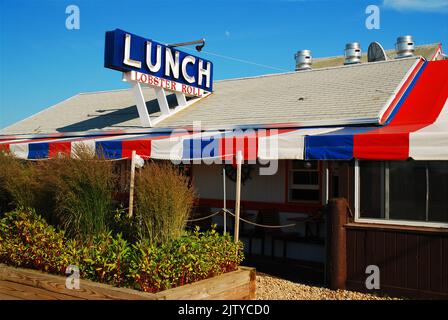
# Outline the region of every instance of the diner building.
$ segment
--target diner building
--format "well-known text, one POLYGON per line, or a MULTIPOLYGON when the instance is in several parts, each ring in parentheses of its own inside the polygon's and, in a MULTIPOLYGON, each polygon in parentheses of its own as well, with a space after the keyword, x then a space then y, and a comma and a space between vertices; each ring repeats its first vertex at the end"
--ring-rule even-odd
MULTIPOLYGON (((5 150, 20 158, 35 161, 71 153, 77 145, 82 144, 103 152, 108 159, 115 160, 121 176, 120 192, 124 198, 128 192, 130 160, 133 151, 145 160, 171 160, 181 164, 197 190, 197 205, 193 218, 205 217, 226 208, 233 212, 235 207, 236 181, 235 157, 240 150, 243 159, 241 182, 241 221, 239 234, 248 256, 281 261, 281 265, 301 263, 319 267, 326 281, 340 287, 366 291, 366 268, 371 265, 378 266, 381 276, 379 292, 416 297, 448 298, 448 62, 440 44, 411 47, 409 55, 392 50, 386 51, 384 58, 371 61, 367 55, 343 56, 313 59, 310 52, 296 54, 297 66, 291 72, 244 78, 215 81, 213 92, 200 97, 188 96, 180 111, 178 97, 174 93, 166 95, 169 111, 162 111, 153 87, 141 87, 150 118, 154 120, 152 126, 142 126, 132 89, 80 93, 10 126, 0 130, 0 150, 5 150), (335 214, 344 215, 340 220, 335 219, 335 214)), ((222 212, 198 223, 204 226, 213 222, 224 228, 224 216, 222 212)), ((233 217, 226 213, 226 230, 233 230, 233 217)))

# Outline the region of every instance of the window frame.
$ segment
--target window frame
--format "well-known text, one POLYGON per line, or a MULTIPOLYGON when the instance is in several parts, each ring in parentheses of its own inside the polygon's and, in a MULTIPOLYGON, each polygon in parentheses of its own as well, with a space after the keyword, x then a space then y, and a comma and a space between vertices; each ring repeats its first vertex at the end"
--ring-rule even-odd
POLYGON ((315 169, 311 170, 293 169, 293 161, 300 161, 307 162, 307 160, 288 160, 287 163, 287 184, 286 197, 287 203, 292 203, 297 204, 301 203, 310 204, 321 204, 323 195, 322 194, 322 169, 320 161, 316 160, 309 160, 309 162, 316 162, 317 165, 315 169), (302 185, 293 184, 293 179, 292 175, 294 171, 316 172, 318 177, 318 182, 314 185, 302 185), (319 197, 317 200, 297 200, 291 199, 291 189, 304 190, 317 190, 319 197), (309 186, 312 186, 316 188, 310 188, 309 186), (303 188, 300 188, 301 185, 303 188))
MULTIPOLYGON (((356 159, 354 165, 354 200, 355 214, 354 221, 360 223, 382 224, 387 225, 409 226, 422 227, 444 228, 448 228, 448 223, 440 222, 417 221, 407 220, 403 220, 389 219, 389 217, 386 217, 388 210, 387 209, 383 219, 373 218, 360 218, 360 173, 359 160, 356 159)), ((388 174, 388 170, 385 170, 386 180, 388 174)), ((389 197, 389 193, 385 192, 385 197, 389 197)), ((386 200, 385 203, 389 203, 386 200)), ((386 183, 386 188, 388 185, 386 183)), ((388 165, 385 166, 388 168, 388 165)))

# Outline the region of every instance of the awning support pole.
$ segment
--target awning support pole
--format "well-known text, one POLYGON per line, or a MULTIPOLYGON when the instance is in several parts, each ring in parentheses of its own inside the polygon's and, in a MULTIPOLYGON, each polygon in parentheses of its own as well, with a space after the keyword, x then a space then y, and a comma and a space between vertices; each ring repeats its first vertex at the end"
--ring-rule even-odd
POLYGON ((223 210, 224 208, 223 217, 223 223, 224 235, 227 231, 227 216, 226 209, 227 211, 226 204, 226 171, 224 166, 223 168, 223 173, 222 171, 223 177, 223 210))
POLYGON ((234 234, 234 238, 235 242, 239 242, 239 227, 240 211, 240 207, 241 185, 241 176, 242 156, 242 152, 238 151, 236 156, 237 168, 236 190, 235 212, 235 221, 234 234))
POLYGON ((129 211, 128 216, 131 218, 133 215, 133 200, 134 190, 135 170, 135 164, 136 152, 134 149, 132 152, 131 167, 130 180, 129 199, 129 211))

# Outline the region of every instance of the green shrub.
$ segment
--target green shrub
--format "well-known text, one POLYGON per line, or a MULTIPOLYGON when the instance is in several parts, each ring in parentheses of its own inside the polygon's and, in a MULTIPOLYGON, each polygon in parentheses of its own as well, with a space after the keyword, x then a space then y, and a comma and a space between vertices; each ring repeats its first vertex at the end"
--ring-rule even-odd
POLYGON ((134 281, 137 289, 148 292, 155 292, 190 283, 224 273, 236 270, 238 266, 243 260, 243 250, 241 241, 235 244, 232 238, 227 234, 223 236, 217 233, 214 229, 201 233, 198 228, 193 232, 189 232, 170 243, 166 243, 159 246, 145 244, 144 242, 140 242, 134 245, 133 256, 131 260, 130 272, 130 276, 134 281))
POLYGON ((188 177, 184 176, 175 166, 168 162, 151 162, 141 169, 136 176, 136 186, 135 197, 136 209, 135 211, 139 233, 141 238, 147 240, 151 243, 165 243, 177 238, 182 235, 184 229, 194 201, 194 191, 189 182, 188 177))
POLYGON ((32 210, 23 210, 19 209, 5 214, 5 217, 0 220, 0 262, 19 267, 26 267, 58 274, 63 274, 66 267, 70 264, 75 264, 79 263, 79 258, 78 251, 73 249, 77 246, 76 242, 71 241, 67 241, 62 231, 57 231, 42 218, 32 210))
POLYGON ((93 238, 92 242, 87 245, 88 250, 84 250, 83 260, 81 264, 81 268, 84 276, 89 279, 95 281, 109 284, 120 287, 121 286, 126 285, 127 281, 126 273, 129 268, 129 260, 131 247, 127 241, 122 238, 120 234, 115 237, 114 238, 110 232, 98 235, 93 238))
POLYGON ((128 208, 124 208, 123 204, 121 203, 115 210, 110 224, 111 226, 111 230, 114 236, 118 236, 120 234, 123 238, 129 242, 134 243, 140 240, 139 231, 139 225, 137 220, 135 216, 129 217, 129 213, 128 208))
POLYGON ((230 235, 221 236, 213 230, 202 233, 198 231, 185 233, 179 238, 161 245, 151 244, 142 240, 132 245, 119 235, 114 236, 109 232, 95 236, 87 241, 68 239, 63 231, 57 231, 36 213, 31 210, 16 210, 6 214, 4 218, 0 219, 0 263, 21 267, 31 268, 58 274, 64 274, 67 265, 78 265, 82 278, 122 287, 129 287, 148 292, 155 292, 200 280, 227 272, 235 270, 243 259, 242 242, 234 243, 230 235))

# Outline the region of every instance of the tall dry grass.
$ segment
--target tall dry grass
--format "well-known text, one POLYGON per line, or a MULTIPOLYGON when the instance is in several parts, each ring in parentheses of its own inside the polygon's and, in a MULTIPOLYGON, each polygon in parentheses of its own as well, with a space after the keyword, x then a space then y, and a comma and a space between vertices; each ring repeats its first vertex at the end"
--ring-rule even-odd
POLYGON ((103 157, 94 155, 87 149, 80 147, 75 152, 75 159, 62 155, 53 159, 33 162, 20 160, 6 154, 0 153, 0 187, 2 206, 32 208, 50 223, 63 228, 71 238, 87 239, 110 230, 123 233, 123 225, 130 236, 148 240, 152 243, 164 243, 182 235, 194 201, 195 195, 187 177, 182 174, 179 169, 168 162, 152 162, 148 164, 136 174, 135 205, 135 219, 126 219, 126 223, 117 224, 115 217, 117 211, 113 201, 113 194, 116 189, 117 175, 113 169, 113 162, 107 161, 103 157))
POLYGON ((181 173, 178 168, 174 166, 169 162, 150 162, 136 174, 135 198, 136 208, 135 213, 140 237, 154 243, 165 243, 171 240, 178 238, 183 232, 193 204, 195 193, 193 189, 189 184, 188 178, 181 173))
POLYGON ((66 156, 62 156, 45 161, 46 180, 45 184, 51 187, 54 191, 54 210, 59 223, 70 237, 85 239, 97 234, 107 231, 110 221, 112 220, 114 208, 113 201, 113 194, 115 187, 116 176, 113 171, 113 165, 111 161, 106 161, 103 157, 94 155, 87 149, 80 147, 76 150, 76 158, 71 158, 66 156))
POLYGON ((0 151, 0 178, 1 206, 2 210, 11 209, 15 207, 31 207, 36 208, 40 206, 42 202, 40 190, 42 189, 41 179, 41 175, 39 170, 35 163, 28 161, 24 161, 16 158, 10 154, 0 151))
POLYGON ((23 161, 0 151, 0 195, 1 206, 10 209, 15 207, 32 208, 50 223, 62 227, 71 237, 84 239, 108 230, 108 225, 112 220, 114 208, 112 196, 115 189, 116 176, 113 172, 113 164, 102 157, 94 155, 87 149, 81 146, 75 152, 76 158, 71 158, 63 155, 49 160, 35 161, 23 161))

